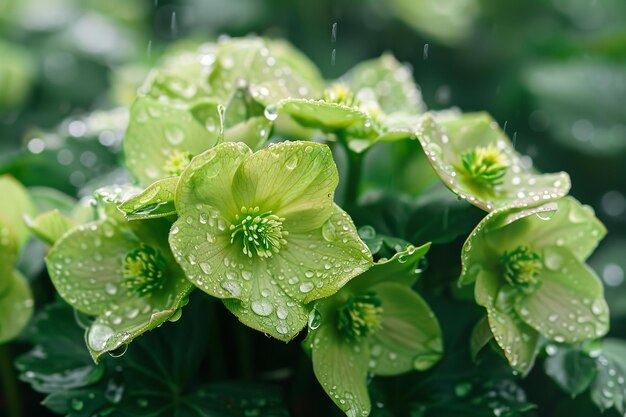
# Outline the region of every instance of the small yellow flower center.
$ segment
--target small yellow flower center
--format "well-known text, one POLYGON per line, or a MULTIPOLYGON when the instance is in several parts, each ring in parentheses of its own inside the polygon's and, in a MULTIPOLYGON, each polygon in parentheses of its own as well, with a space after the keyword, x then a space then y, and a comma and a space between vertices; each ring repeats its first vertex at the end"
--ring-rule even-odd
POLYGON ((358 340, 374 333, 381 328, 383 315, 383 310, 381 300, 377 297, 375 292, 368 292, 355 296, 350 296, 346 302, 339 308, 338 317, 337 328, 349 338, 353 340, 358 340))
POLYGON ((169 174, 173 176, 177 176, 181 174, 184 169, 188 166, 190 162, 193 157, 193 154, 175 149, 169 152, 168 158, 165 163, 163 169, 169 174))
POLYGON ((326 102, 340 104, 348 106, 353 106, 357 105, 357 100, 353 91, 346 85, 341 83, 337 83, 332 85, 323 92, 323 98, 326 102))
POLYGON ((285 219, 272 214, 271 211, 261 213, 259 207, 247 208, 242 206, 241 213, 236 215, 236 222, 230 226, 232 244, 240 235, 243 245, 242 252, 251 258, 255 254, 262 258, 268 258, 274 253, 278 253, 281 247, 288 243, 284 238, 288 236, 288 232, 283 230, 283 222, 285 219))
POLYGON ((542 268, 542 260, 539 254, 533 251, 526 245, 522 245, 511 251, 505 251, 500 260, 500 264, 502 265, 504 278, 511 286, 521 289, 526 292, 534 290, 539 284, 537 277, 542 268))
POLYGON ((507 159, 501 150, 493 144, 490 144, 485 147, 478 147, 466 152, 462 156, 462 164, 468 176, 479 183, 492 186, 501 184, 507 170, 507 159))
POLYGON ((164 273, 167 263, 159 251, 145 244, 141 244, 141 246, 127 253, 122 266, 122 271, 123 281, 120 286, 127 288, 129 293, 134 293, 143 296, 148 294, 156 289, 161 290, 164 285, 164 273))

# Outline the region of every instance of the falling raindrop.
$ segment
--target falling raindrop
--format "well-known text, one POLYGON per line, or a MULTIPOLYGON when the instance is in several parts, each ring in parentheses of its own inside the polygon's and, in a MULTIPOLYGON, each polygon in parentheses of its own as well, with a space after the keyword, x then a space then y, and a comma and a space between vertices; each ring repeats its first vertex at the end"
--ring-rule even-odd
POLYGON ((428 59, 429 53, 429 45, 430 44, 426 43, 423 48, 423 59, 426 60, 428 59))

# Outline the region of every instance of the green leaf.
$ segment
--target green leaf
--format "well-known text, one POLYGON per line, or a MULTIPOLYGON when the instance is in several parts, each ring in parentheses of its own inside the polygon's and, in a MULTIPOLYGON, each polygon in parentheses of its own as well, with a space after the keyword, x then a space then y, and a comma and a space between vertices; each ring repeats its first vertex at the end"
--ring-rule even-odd
POLYGON ((581 349, 576 347, 567 347, 563 346, 555 347, 553 345, 554 352, 550 352, 544 363, 545 372, 549 376, 567 393, 575 396, 580 394, 587 389, 596 377, 597 372, 595 359, 591 357, 581 349))
POLYGON ((124 214, 128 220, 137 220, 164 217, 176 214, 176 208, 174 203, 176 187, 178 183, 179 176, 161 179, 156 181, 138 194, 125 199, 118 207, 124 214))
POLYGON ((4 175, 0 177, 0 193, 3 197, 0 204, 0 214, 11 226, 14 230, 17 240, 18 248, 22 248, 28 238, 29 233, 27 228, 23 221, 23 216, 27 215, 31 216, 35 215, 36 209, 26 189, 16 180, 12 176, 4 175))
POLYGON ((538 351, 539 335, 537 331, 523 322, 510 305, 510 286, 504 286, 499 282, 499 278, 495 275, 486 271, 482 271, 476 280, 475 295, 477 303, 486 307, 488 323, 495 340, 501 348, 511 367, 524 375, 528 373, 533 366, 538 351))
POLYGON ((29 383, 35 391, 45 393, 51 393, 85 387, 98 382, 103 378, 105 371, 104 365, 95 365, 92 360, 84 344, 84 330, 76 324, 74 312, 67 306, 61 303, 48 304, 35 318, 33 329, 30 333, 28 339, 35 347, 29 352, 20 356, 16 361, 16 366, 20 373, 20 380, 29 383))
POLYGON ((304 306, 312 301, 333 294, 352 278, 370 267, 371 255, 360 239, 349 216, 331 201, 337 182, 337 172, 328 147, 310 142, 285 142, 253 153, 243 144, 224 143, 195 158, 182 176, 177 189, 176 204, 179 216, 170 233, 170 244, 177 260, 193 283, 208 294, 224 299, 225 304, 244 324, 283 340, 290 340, 305 326, 310 307, 304 306), (271 256, 257 243, 241 240, 248 236, 237 230, 255 217, 271 215, 279 226, 281 243, 269 249, 271 256))
POLYGON ((169 163, 176 157, 182 158, 187 154, 196 155, 215 145, 218 141, 220 128, 211 123, 214 131, 209 131, 206 125, 193 117, 189 109, 185 107, 177 107, 163 103, 147 97, 138 97, 131 108, 130 119, 124 142, 124 151, 129 169, 142 184, 149 184, 158 179, 176 175, 169 163))
POLYGON ((75 226, 78 224, 71 219, 63 215, 56 209, 50 211, 44 212, 38 215, 33 219, 25 218, 25 222, 30 231, 36 235, 40 239, 48 245, 53 245, 58 239, 75 226))
POLYGON ((608 308, 603 296, 603 290, 601 282, 592 270, 579 260, 566 249, 555 246, 548 246, 543 248, 544 268, 539 273, 540 286, 533 291, 517 298, 515 309, 523 321, 540 332, 549 339, 559 342, 575 343, 584 340, 598 338, 606 334, 609 327, 609 317, 608 308))
POLYGON ((0 277, 4 281, 8 281, 8 284, 3 284, 4 288, 0 296, 0 344, 8 341, 14 338, 20 334, 28 323, 33 313, 34 301, 29 285, 25 278, 17 270, 13 270, 10 275, 0 277))
POLYGON ((338 331, 334 326, 334 321, 327 324, 323 324, 309 336, 312 344, 312 359, 315 376, 334 403, 350 417, 356 417, 369 414, 371 406, 366 383, 370 353, 368 344, 357 344, 348 342, 338 331))
POLYGON ((401 64, 391 53, 385 53, 381 57, 360 63, 342 77, 355 92, 358 97, 363 100, 374 99, 385 113, 389 114, 398 112, 403 113, 415 114, 423 112, 425 108, 420 91, 413 81, 411 69, 406 65, 401 64))
POLYGON ((591 397, 594 403, 603 411, 613 407, 621 414, 626 413, 626 386, 624 382, 626 378, 626 342, 618 339, 605 339, 603 343, 602 353, 597 359, 597 375, 591 390, 591 397))
POLYGON ((276 416, 285 417, 289 415, 283 402, 281 389, 271 385, 240 381, 205 385, 201 364, 208 353, 208 332, 207 321, 201 318, 207 310, 206 299, 196 298, 189 307, 189 314, 184 315, 175 323, 169 323, 137 340, 119 357, 109 358, 100 365, 93 365, 86 350, 82 333, 74 321, 72 311, 64 305, 58 304, 48 308, 37 320, 36 327, 43 330, 33 334, 32 342, 37 345, 32 352, 17 359, 22 379, 33 384, 34 388, 50 393, 42 403, 56 413, 72 417, 90 417, 94 415, 147 417, 164 416, 204 417, 208 415, 218 417, 276 416))
POLYGON ((57 241, 50 251, 46 260, 51 279, 60 296, 78 310, 98 317, 86 334, 87 345, 96 361, 105 353, 130 342, 139 335, 158 326, 171 317, 186 304, 188 296, 192 288, 173 258, 165 239, 170 223, 161 219, 127 222, 120 219, 109 218, 77 227, 57 241), (139 293, 125 287, 124 262, 128 255, 146 245, 159 253, 164 265, 158 266, 162 273, 160 287, 153 287, 146 293, 139 293))
MULTIPOLYGON (((454 192, 471 203, 484 210, 489 211, 504 207, 525 207, 529 205, 536 205, 546 200, 553 200, 564 196, 568 193, 570 186, 569 176, 563 172, 555 174, 537 174, 524 164, 521 156, 514 149, 510 141, 489 115, 482 113, 464 115, 457 118, 437 121, 435 116, 428 114, 423 117, 417 130, 417 135, 431 164, 444 183, 454 192), (464 160, 473 152, 482 152, 488 150, 493 154, 497 152, 495 158, 500 167, 498 179, 480 176, 483 175, 470 172, 464 165, 464 160)), ((485 169, 490 166, 483 162, 476 162, 476 170, 485 169)))
POLYGON ((405 285, 392 282, 382 282, 371 287, 380 299, 383 307, 383 318, 380 330, 373 334, 370 343, 370 372, 377 375, 396 375, 416 369, 422 371, 431 367, 443 357, 443 343, 441 331, 439 324, 433 313, 422 297, 405 285))

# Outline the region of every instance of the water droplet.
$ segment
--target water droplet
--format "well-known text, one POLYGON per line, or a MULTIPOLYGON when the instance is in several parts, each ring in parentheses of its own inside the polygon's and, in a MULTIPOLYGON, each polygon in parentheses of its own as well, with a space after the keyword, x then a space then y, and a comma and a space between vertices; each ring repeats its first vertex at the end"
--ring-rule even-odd
POLYGON ((298 159, 297 156, 294 155, 289 158, 285 164, 285 167, 290 170, 292 170, 296 167, 298 163, 298 159))
POLYGON ((276 106, 272 105, 266 107, 264 111, 264 115, 268 120, 273 121, 277 119, 278 115, 276 106))
POLYGON ((302 293, 307 293, 311 291, 314 287, 314 284, 310 282, 305 282, 301 284, 299 288, 302 293))
POLYGON ((83 401, 77 398, 73 398, 70 403, 70 406, 72 410, 76 411, 80 411, 83 409, 84 405, 83 401))
POLYGON ((88 343, 93 350, 100 351, 104 349, 108 340, 113 336, 114 332, 110 327, 100 324, 94 324, 90 327, 87 338, 88 343))
POLYGON ((256 301, 256 300, 251 303, 251 307, 254 313, 255 313, 261 316, 267 316, 271 314, 273 310, 273 305, 266 300, 264 300, 256 301))
POLYGON ((309 328, 313 330, 317 329, 321 325, 322 319, 321 315, 318 311, 318 310, 315 309, 310 312, 308 319, 308 324, 309 328))

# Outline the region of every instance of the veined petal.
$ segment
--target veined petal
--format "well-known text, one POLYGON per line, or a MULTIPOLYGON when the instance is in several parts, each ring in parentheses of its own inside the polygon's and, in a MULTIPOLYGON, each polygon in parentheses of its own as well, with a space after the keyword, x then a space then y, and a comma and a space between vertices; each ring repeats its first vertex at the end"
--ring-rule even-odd
POLYGON ((218 142, 220 129, 216 127, 212 133, 201 122, 194 118, 190 110, 161 102, 148 97, 138 97, 132 107, 128 130, 125 135, 124 148, 127 164, 130 170, 143 184, 147 185, 158 179, 178 175, 191 156, 197 155, 214 145, 218 142))
POLYGON ((11 279, 18 254, 18 241, 13 228, 4 217, 0 214, 0 298, 5 293, 10 286, 12 279, 11 279))
POLYGON ((34 302, 30 288, 27 281, 17 270, 12 270, 9 275, 1 275, 0 279, 5 282, 5 287, 0 295, 0 344, 10 340, 19 335, 26 326, 33 314, 34 302))
POLYGON ((539 275, 541 285, 532 292, 518 298, 515 307, 518 314, 523 321, 550 339, 560 343, 574 343, 590 339, 598 338, 607 333, 609 326, 608 307, 604 299, 602 285, 599 279, 592 270, 565 248, 554 246, 543 247, 544 268, 539 275))
POLYGON ((291 232, 306 231, 316 228, 329 218, 333 202, 333 193, 338 183, 338 174, 330 149, 326 146, 311 142, 283 142, 269 147, 257 152, 243 162, 235 175, 233 182, 233 193, 240 207, 259 207, 264 211, 270 211, 274 214, 285 218, 285 228, 291 232), (302 217, 298 212, 305 212, 302 217))
POLYGON ((0 193, 3 197, 0 202, 0 214, 11 226, 17 239, 18 249, 22 247, 28 238, 29 232, 23 221, 23 215, 34 216, 36 213, 36 209, 27 191, 22 184, 9 175, 2 175, 0 178, 0 193))
POLYGON ((313 367, 316 377, 326 392, 336 405, 345 412, 348 417, 359 417, 369 414, 371 407, 367 385, 368 364, 370 355, 368 343, 352 343, 347 341, 329 321, 329 324, 323 324, 308 336, 311 344, 313 367))
POLYGON ((378 375, 395 375, 413 370, 426 370, 440 360, 443 355, 443 343, 441 329, 438 322, 433 313, 422 297, 405 285, 391 282, 377 284, 371 288, 381 300, 383 309, 381 329, 373 334, 370 343, 370 353, 371 359, 369 363, 370 371, 378 375))
POLYGON ((416 131, 419 140, 431 164, 444 183, 454 192, 478 207, 487 211, 505 207, 522 207, 539 204, 543 201, 556 199, 564 196, 568 193, 570 186, 569 176, 564 172, 553 174, 537 174, 522 162, 522 158, 514 149, 510 141, 490 116, 481 113, 464 115, 450 120, 436 120, 435 116, 428 114, 423 117, 416 131))

